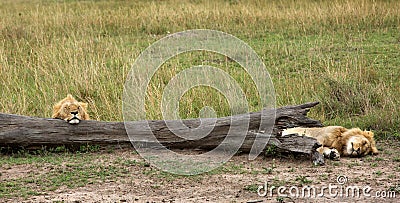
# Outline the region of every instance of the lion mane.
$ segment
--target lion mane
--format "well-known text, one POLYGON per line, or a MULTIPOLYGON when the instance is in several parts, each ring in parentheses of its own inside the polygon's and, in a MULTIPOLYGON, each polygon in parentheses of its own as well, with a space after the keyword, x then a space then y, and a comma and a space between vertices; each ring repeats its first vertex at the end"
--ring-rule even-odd
POLYGON ((375 155, 379 153, 375 143, 374 136, 373 132, 369 131, 363 131, 358 128, 347 129, 343 127, 339 126, 326 126, 328 127, 316 128, 293 128, 287 129, 282 132, 282 136, 290 134, 298 134, 302 136, 307 136, 316 138, 317 140, 322 146, 316 150, 326 157, 332 159, 337 160, 340 156, 357 157, 365 156, 371 154, 375 155))
POLYGON ((90 118, 86 110, 88 105, 87 103, 79 102, 70 94, 68 94, 66 98, 63 99, 54 105, 52 118, 61 119, 71 124, 77 124, 82 120, 89 120, 90 118))

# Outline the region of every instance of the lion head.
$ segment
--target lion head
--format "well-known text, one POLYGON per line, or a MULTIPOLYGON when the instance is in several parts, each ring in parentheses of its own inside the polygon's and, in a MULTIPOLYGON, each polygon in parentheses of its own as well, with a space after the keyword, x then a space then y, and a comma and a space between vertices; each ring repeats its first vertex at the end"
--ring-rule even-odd
POLYGON ((364 156, 370 154, 374 154, 374 155, 378 154, 378 151, 376 147, 375 141, 373 137, 374 136, 373 132, 369 131, 363 131, 358 128, 353 128, 343 133, 341 137, 342 137, 343 147, 343 153, 345 156, 358 157, 364 156))
POLYGON ((79 102, 73 98, 71 94, 68 94, 67 97, 55 104, 53 108, 53 118, 63 119, 64 120, 71 124, 77 124, 82 120, 88 120, 90 119, 88 114, 86 111, 87 107, 87 103, 79 102))

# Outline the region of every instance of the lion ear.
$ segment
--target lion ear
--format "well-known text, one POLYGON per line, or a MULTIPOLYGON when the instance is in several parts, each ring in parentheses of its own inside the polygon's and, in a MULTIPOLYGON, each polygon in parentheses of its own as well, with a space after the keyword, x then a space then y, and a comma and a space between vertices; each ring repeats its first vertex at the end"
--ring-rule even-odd
POLYGON ((374 155, 378 155, 379 153, 378 148, 377 150, 376 146, 372 146, 371 149, 372 147, 372 154, 374 155))
POLYGON ((87 109, 88 105, 88 103, 80 102, 79 101, 79 105, 80 105, 85 109, 87 109))
POLYGON ((79 101, 79 105, 82 107, 83 111, 83 116, 82 114, 83 120, 90 120, 90 117, 88 113, 87 112, 88 103, 80 102, 79 101))
POLYGON ((70 100, 74 99, 72 95, 71 94, 67 94, 67 99, 72 99, 70 100))
POLYGON ((379 154, 379 152, 376 146, 374 139, 374 133, 371 131, 363 131, 365 132, 364 135, 371 143, 372 154, 375 155, 379 154))
POLYGON ((365 132, 364 135, 367 139, 368 138, 372 139, 374 137, 374 133, 370 131, 363 131, 365 132))

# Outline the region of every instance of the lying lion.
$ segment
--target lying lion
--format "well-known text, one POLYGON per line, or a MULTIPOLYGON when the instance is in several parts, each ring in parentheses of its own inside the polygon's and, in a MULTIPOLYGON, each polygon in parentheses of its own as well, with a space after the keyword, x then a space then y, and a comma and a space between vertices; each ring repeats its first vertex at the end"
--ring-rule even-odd
POLYGON ((87 103, 79 102, 74 98, 73 98, 71 94, 68 94, 67 97, 55 104, 53 108, 53 113, 52 118, 62 119, 66 121, 71 124, 77 124, 82 120, 88 120, 90 119, 86 109, 87 109, 87 103))
POLYGON ((323 146, 317 149, 319 153, 323 154, 325 158, 328 158, 334 160, 339 160, 340 156, 357 157, 364 156, 370 154, 378 154, 374 138, 373 132, 369 131, 363 131, 358 128, 347 129, 343 127, 339 126, 327 126, 329 127, 317 128, 295 128, 287 129, 282 132, 282 136, 290 134, 298 134, 302 136, 307 136, 316 138, 318 142, 323 146))

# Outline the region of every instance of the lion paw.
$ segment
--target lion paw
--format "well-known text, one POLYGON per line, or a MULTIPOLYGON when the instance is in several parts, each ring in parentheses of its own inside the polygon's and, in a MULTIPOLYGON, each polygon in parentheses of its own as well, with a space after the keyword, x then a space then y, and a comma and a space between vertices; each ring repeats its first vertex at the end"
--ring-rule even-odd
POLYGON ((338 160, 340 159, 340 154, 337 149, 333 148, 331 149, 325 150, 324 153, 325 158, 326 158, 337 161, 338 160))

